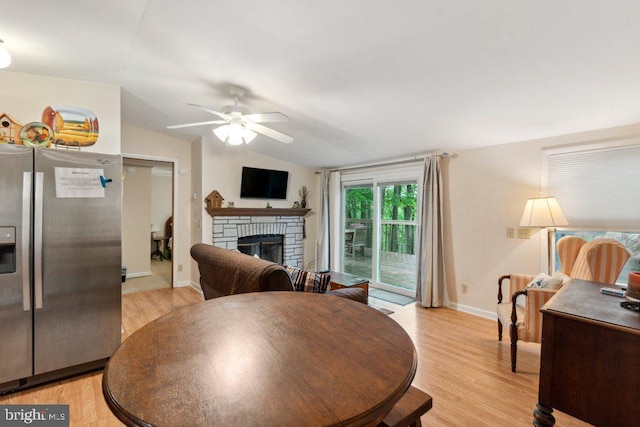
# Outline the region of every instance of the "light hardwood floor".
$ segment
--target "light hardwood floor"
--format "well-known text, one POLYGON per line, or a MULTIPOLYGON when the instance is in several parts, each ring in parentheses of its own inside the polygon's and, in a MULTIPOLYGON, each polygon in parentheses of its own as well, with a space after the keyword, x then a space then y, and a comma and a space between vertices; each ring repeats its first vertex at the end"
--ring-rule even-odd
POLYGON ((147 276, 132 278, 128 278, 122 285, 122 294, 129 294, 138 292, 172 287, 172 264, 171 260, 162 261, 154 259, 150 263, 151 275, 147 276))
MULTIPOLYGON (((510 373, 508 340, 498 343, 496 322, 445 308, 425 309, 416 304, 384 306, 394 311, 391 317, 404 327, 413 340, 418 354, 418 369, 413 385, 433 396, 433 408, 421 418, 424 426, 530 426, 537 397, 539 358, 539 346, 525 343, 519 346, 518 374, 510 373)), ((102 374, 98 372, 81 376, 1 397, 0 404, 70 404, 70 426, 118 426, 122 425, 111 413, 104 401, 101 389, 102 374)), ((190 288, 175 288, 142 292, 123 296, 123 339, 148 322, 178 307, 203 301, 202 296, 190 288)), ((584 426, 588 425, 557 411, 553 413, 559 426, 584 426)))

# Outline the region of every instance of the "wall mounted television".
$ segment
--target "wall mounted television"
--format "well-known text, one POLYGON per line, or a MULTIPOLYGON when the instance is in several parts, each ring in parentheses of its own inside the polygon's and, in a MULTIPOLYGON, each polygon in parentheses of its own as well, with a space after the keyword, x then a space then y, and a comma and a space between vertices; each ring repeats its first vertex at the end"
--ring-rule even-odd
POLYGON ((286 199, 289 173, 287 171, 271 170, 247 167, 242 167, 242 173, 240 198, 286 199))

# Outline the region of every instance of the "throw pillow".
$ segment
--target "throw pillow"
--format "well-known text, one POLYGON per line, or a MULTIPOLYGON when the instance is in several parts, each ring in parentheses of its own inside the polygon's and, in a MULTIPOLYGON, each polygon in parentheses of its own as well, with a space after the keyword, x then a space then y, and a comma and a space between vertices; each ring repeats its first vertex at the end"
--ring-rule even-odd
POLYGON ((561 288, 563 284, 562 278, 551 277, 543 273, 538 274, 525 288, 534 288, 551 289, 556 290, 561 288))
POLYGON ((555 279, 560 279, 561 281, 561 287, 572 280, 573 279, 569 276, 559 271, 558 271, 554 273, 552 277, 555 279))
MULTIPOLYGON (((545 273, 541 273, 532 280, 527 284, 526 289, 535 288, 549 289, 556 290, 560 289, 564 284, 572 279, 568 276, 560 272, 556 272, 553 276, 549 276, 545 273)), ((516 304, 522 307, 525 307, 526 297, 523 295, 519 295, 516 300, 516 304)))
POLYGON ((287 270, 291 277, 293 285, 295 291, 299 291, 319 293, 326 293, 330 280, 330 275, 311 272, 300 269, 299 268, 285 265, 285 269, 287 270))

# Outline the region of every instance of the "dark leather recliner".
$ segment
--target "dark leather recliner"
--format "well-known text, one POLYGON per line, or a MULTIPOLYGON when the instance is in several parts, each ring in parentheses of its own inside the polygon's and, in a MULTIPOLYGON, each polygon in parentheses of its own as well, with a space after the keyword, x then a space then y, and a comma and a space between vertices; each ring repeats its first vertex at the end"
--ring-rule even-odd
MULTIPOLYGON (((200 284, 206 300, 218 297, 242 293, 268 291, 293 291, 294 289, 290 276, 284 267, 275 263, 246 255, 236 251, 227 250, 203 243, 192 245, 191 256, 198 264, 200 275, 200 284)), ((365 290, 358 288, 345 288, 328 292, 328 294, 350 299, 367 304, 367 296, 365 290)))

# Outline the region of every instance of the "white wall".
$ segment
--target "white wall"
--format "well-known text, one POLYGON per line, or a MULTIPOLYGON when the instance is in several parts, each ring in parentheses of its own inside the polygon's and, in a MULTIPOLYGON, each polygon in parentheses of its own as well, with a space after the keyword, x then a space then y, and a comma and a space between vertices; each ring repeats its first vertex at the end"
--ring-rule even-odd
MULTIPOLYGON (((191 246, 190 198, 191 190, 191 144, 187 142, 152 132, 130 125, 122 123, 122 151, 126 154, 135 154, 143 156, 149 156, 157 160, 169 159, 178 161, 174 176, 177 181, 177 185, 175 197, 176 203, 174 207, 174 237, 173 260, 176 273, 176 280, 173 286, 186 286, 190 284, 191 272, 191 260, 189 251, 191 246), (180 169, 184 170, 184 174, 179 173, 180 169)), ((164 221, 160 227, 164 227, 164 221)))
POLYGON ((165 236, 165 223, 172 214, 173 179, 171 175, 164 174, 157 174, 155 170, 158 168, 152 168, 151 185, 151 223, 157 225, 161 231, 157 234, 160 236, 165 236))
MULTIPOLYGON (((205 242, 204 233, 202 223, 204 218, 203 207, 203 200, 205 196, 202 196, 203 192, 202 172, 203 168, 202 145, 202 141, 199 140, 192 143, 191 150, 192 177, 191 190, 192 195, 189 206, 190 208, 191 239, 191 244, 205 242)), ((191 260, 192 283, 199 284, 199 272, 197 263, 192 259, 191 260)), ((210 217, 207 213, 206 217, 210 217)))
POLYGON ((29 74, 1 71, 0 76, 0 84, 2 96, 3 111, 19 121, 24 125, 30 122, 42 122, 42 111, 48 106, 53 105, 73 106, 88 109, 96 114, 99 124, 99 136, 97 142, 92 146, 82 147, 82 151, 90 151, 103 153, 120 154, 121 142, 120 88, 116 85, 93 83, 29 74))
MULTIPOLYGON (((311 169, 260 154, 245 150, 241 147, 227 147, 220 141, 212 137, 194 143, 194 158, 202 159, 202 177, 199 181, 201 186, 197 195, 197 200, 199 204, 199 215, 196 215, 195 222, 201 221, 201 230, 197 235, 201 242, 212 244, 212 218, 204 209, 204 198, 213 190, 218 190, 225 200, 224 207, 228 201, 233 201, 236 207, 266 207, 266 200, 240 199, 241 172, 243 166, 289 171, 289 180, 287 196, 287 200, 269 200, 270 205, 275 208, 290 208, 296 200, 300 199, 298 191, 304 184, 313 191, 317 188, 317 177, 311 169)), ((315 247, 317 224, 318 196, 317 191, 310 197, 307 207, 313 210, 305 217, 306 223, 306 236, 304 248, 305 254, 305 266, 309 265, 315 258, 315 247)), ((196 283, 200 279, 196 267, 193 276, 196 283)))
POLYGON ((532 229, 530 239, 506 238, 506 227, 517 228, 526 200, 537 195, 541 188, 542 148, 611 141, 640 135, 640 124, 617 128, 599 130, 557 137, 462 151, 458 153, 458 158, 447 160, 442 172, 448 180, 445 196, 446 237, 449 249, 446 258, 449 266, 448 277, 450 298, 455 303, 478 310, 487 315, 495 314, 498 276, 511 273, 526 273, 535 274, 546 271, 546 233, 532 229), (461 284, 469 284, 468 294, 461 294, 461 284))
POLYGON ((136 166, 131 168, 131 172, 125 172, 123 184, 123 213, 122 252, 123 265, 127 266, 127 277, 134 277, 151 275, 150 254, 151 191, 151 167, 136 166), (139 226, 144 223, 144 227, 139 226))

